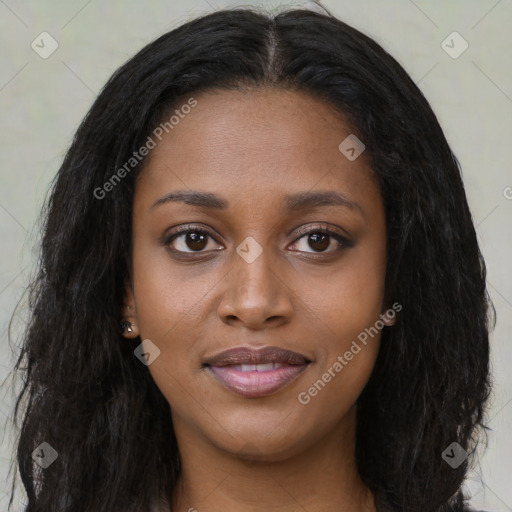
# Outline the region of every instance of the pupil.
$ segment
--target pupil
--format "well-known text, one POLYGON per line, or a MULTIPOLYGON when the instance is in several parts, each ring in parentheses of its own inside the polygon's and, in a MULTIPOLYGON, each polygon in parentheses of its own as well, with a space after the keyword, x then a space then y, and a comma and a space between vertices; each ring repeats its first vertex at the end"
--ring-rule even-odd
POLYGON ((321 233, 314 233, 309 236, 309 242, 311 247, 315 250, 321 251, 327 249, 329 245, 328 235, 321 233), (321 246, 319 247, 315 247, 311 246, 311 242, 314 244, 318 244, 321 246))
POLYGON ((192 232, 194 233, 189 233, 187 236, 187 243, 190 249, 200 249, 204 248, 204 242, 206 238, 207 237, 203 234, 192 232))

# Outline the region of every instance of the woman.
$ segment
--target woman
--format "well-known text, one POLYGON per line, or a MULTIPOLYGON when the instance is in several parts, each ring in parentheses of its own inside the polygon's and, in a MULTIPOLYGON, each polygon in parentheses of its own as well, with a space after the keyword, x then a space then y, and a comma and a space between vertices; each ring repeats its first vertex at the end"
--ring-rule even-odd
POLYGON ((28 500, 26 511, 303 511, 468 511, 461 488, 482 427, 489 390, 489 304, 483 265, 457 162, 426 99, 398 63, 374 41, 330 15, 296 9, 273 16, 249 10, 225 10, 192 21, 150 43, 111 77, 79 128, 55 180, 45 215, 40 272, 31 286, 31 315, 17 369, 25 362, 26 380, 15 410, 27 399, 16 456, 28 500))

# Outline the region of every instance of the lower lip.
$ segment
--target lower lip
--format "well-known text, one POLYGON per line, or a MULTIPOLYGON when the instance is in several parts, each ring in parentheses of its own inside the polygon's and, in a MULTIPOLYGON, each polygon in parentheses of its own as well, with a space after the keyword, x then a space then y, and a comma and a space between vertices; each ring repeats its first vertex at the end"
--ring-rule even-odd
POLYGON ((271 370, 259 372, 257 371, 243 371, 234 369, 230 366, 220 367, 207 367, 214 377, 222 383, 229 390, 239 395, 246 397, 262 397, 274 393, 290 383, 298 377, 306 368, 307 364, 302 365, 287 365, 271 370))

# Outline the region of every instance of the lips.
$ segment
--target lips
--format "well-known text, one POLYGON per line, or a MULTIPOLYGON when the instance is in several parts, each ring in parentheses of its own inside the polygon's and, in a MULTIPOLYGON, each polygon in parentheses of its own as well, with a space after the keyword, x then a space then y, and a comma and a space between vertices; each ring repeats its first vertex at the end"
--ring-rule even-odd
POLYGON ((239 347, 222 352, 206 360, 204 365, 212 376, 226 388, 236 394, 246 397, 262 397, 276 392, 292 382, 305 370, 311 361, 301 354, 278 347, 271 346, 258 350, 246 347, 239 347))
POLYGON ((245 347, 239 347, 222 352, 214 356, 206 361, 205 365, 220 367, 234 365, 256 365, 272 363, 276 363, 284 365, 303 365, 310 361, 306 358, 298 353, 277 347, 271 346, 257 350, 245 347))

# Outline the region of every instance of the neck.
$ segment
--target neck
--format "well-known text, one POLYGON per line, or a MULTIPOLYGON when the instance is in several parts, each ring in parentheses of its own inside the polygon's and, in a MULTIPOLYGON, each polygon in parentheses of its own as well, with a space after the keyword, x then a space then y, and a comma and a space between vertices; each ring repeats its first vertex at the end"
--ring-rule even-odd
POLYGON ((304 449, 297 448, 294 454, 253 458, 247 457, 253 450, 247 445, 237 455, 219 448, 180 424, 179 418, 174 419, 182 465, 182 470, 172 498, 172 512, 223 512, 228 509, 243 512, 258 510, 286 512, 317 512, 329 510, 337 510, 347 512, 376 512, 372 494, 359 477, 355 460, 355 407, 344 418, 338 427, 333 429, 319 442, 304 449))

